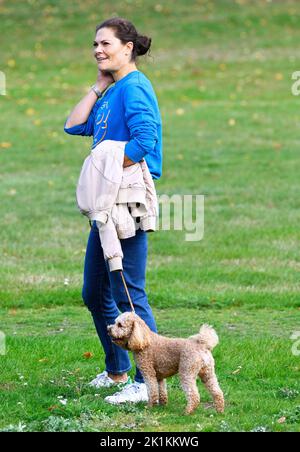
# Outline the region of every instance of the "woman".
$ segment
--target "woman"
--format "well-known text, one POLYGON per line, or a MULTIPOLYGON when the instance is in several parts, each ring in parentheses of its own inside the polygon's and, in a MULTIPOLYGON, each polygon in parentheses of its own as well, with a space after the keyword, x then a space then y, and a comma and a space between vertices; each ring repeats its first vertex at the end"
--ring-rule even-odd
MULTIPOLYGON (((75 107, 65 123, 65 130, 68 134, 93 136, 93 148, 104 139, 128 141, 125 148, 124 167, 131 165, 145 158, 153 179, 159 179, 162 171, 162 136, 161 119, 157 99, 151 83, 144 74, 136 68, 137 56, 146 54, 151 44, 151 39, 140 35, 132 23, 122 18, 112 18, 97 26, 94 44, 94 54, 98 67, 98 77, 96 83, 89 92, 75 107)), ((147 390, 141 373, 137 368, 133 384, 127 373, 131 367, 128 352, 113 344, 107 333, 107 325, 113 324, 120 312, 131 310, 129 305, 119 272, 110 272, 107 263, 104 259, 97 226, 94 221, 90 231, 85 258, 82 297, 92 315, 98 335, 104 349, 106 369, 89 384, 98 388, 116 386, 123 390, 105 399, 108 403, 138 402, 147 401, 147 390)), ((134 237, 121 240, 124 274, 136 312, 146 322, 150 329, 156 332, 156 325, 145 291, 145 279, 148 245, 146 232, 138 228, 134 237)))

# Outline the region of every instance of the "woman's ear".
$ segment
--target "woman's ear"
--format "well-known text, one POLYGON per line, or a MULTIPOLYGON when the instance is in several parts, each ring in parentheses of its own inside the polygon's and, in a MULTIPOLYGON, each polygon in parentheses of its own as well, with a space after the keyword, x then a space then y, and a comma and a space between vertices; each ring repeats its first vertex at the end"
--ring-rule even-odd
POLYGON ((150 344, 150 337, 148 329, 146 325, 142 320, 137 317, 135 317, 133 321, 133 329, 130 337, 128 343, 128 349, 132 351, 140 351, 142 350, 150 344))
POLYGON ((130 41, 126 43, 126 55, 129 55, 132 50, 133 52, 134 43, 131 41, 130 41))

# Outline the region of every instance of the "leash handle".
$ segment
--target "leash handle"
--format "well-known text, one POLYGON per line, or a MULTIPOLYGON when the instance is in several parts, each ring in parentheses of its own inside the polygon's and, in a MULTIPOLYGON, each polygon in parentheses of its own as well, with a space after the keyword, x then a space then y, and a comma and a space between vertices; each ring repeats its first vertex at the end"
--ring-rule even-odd
POLYGON ((128 299, 131 307, 132 312, 135 312, 135 310, 129 293, 126 283, 123 273, 123 272, 121 269, 120 272, 122 279, 123 283, 126 293, 128 299))

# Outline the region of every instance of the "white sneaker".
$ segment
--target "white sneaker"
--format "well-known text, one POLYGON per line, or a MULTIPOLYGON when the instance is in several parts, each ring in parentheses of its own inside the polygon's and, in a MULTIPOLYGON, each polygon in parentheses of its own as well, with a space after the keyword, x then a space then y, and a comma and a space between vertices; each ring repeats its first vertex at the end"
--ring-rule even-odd
POLYGON ((104 400, 111 404, 120 404, 128 402, 133 403, 144 402, 148 402, 148 397, 146 385, 145 383, 134 382, 134 383, 126 385, 122 391, 118 392, 111 396, 107 396, 104 400))
POLYGON ((108 388, 114 386, 122 387, 124 385, 131 383, 132 381, 130 377, 128 377, 127 381, 123 383, 118 383, 109 377, 107 371, 105 371, 97 375, 97 377, 90 382, 89 385, 90 386, 97 388, 108 388))

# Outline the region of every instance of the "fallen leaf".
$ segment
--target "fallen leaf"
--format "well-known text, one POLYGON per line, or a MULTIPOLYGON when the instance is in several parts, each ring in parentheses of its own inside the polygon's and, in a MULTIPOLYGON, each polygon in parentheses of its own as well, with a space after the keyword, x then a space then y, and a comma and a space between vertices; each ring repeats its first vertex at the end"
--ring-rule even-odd
POLYGON ((280 424, 284 424, 286 421, 286 417, 281 417, 280 420, 279 418, 277 422, 280 424))
POLYGON ((275 75, 275 79, 279 81, 283 80, 283 74, 281 73, 276 73, 275 75))
POLYGON ((282 148, 282 147, 281 143, 277 142, 273 143, 273 149, 278 150, 282 148))
POLYGON ((154 6, 154 10, 157 12, 162 12, 163 10, 163 6, 161 4, 157 4, 154 6))
POLYGON ((238 372, 239 374, 242 368, 241 366, 237 366, 239 367, 234 371, 231 373, 234 375, 238 374, 238 372))
POLYGON ((89 352, 85 352, 83 355, 84 358, 89 359, 93 357, 93 353, 89 352))
POLYGON ((0 142, 0 147, 3 148, 9 148, 13 145, 9 142, 2 142, 1 144, 0 142))
POLYGON ((28 108, 25 113, 26 113, 27 116, 32 116, 37 112, 32 108, 28 108))
POLYGON ((49 407, 48 410, 49 411, 51 412, 52 411, 59 408, 57 405, 53 405, 49 407))
POLYGON ((13 59, 11 59, 7 61, 7 65, 12 68, 16 66, 16 61, 13 59))
POLYGON ((47 362, 50 360, 46 358, 41 358, 43 359, 39 359, 38 362, 42 363, 47 362))

